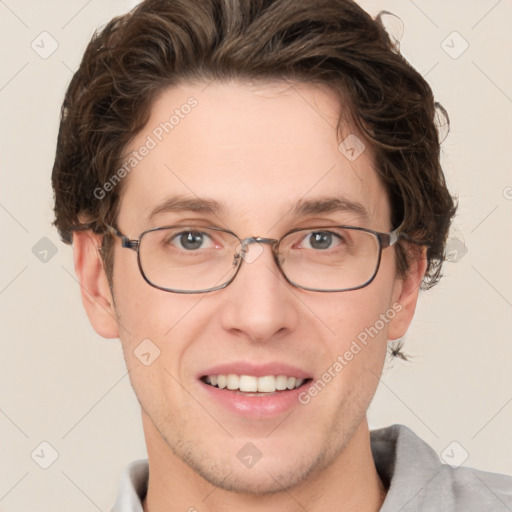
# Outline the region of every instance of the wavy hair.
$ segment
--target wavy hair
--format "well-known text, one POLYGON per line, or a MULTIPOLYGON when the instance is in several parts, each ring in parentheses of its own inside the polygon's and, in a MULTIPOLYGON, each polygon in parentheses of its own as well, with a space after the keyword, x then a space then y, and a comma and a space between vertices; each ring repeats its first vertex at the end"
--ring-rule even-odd
MULTIPOLYGON (((119 166, 124 148, 147 123, 153 102, 164 89, 188 81, 234 80, 249 81, 282 80, 323 85, 339 94, 348 110, 350 120, 373 150, 375 157, 374 165, 384 184, 390 200, 393 227, 400 225, 415 243, 398 244, 397 253, 397 274, 404 276, 418 247, 426 246, 427 268, 421 287, 430 288, 440 279, 448 230, 457 207, 447 188, 440 162, 440 144, 437 121, 439 116, 448 122, 447 113, 434 100, 432 90, 422 76, 401 55, 397 46, 387 33, 379 15, 374 19, 352 0, 146 0, 127 14, 113 19, 93 36, 67 90, 63 104, 52 181, 55 198, 55 224, 63 241, 71 243, 73 230, 91 229, 96 233, 104 233, 105 224, 115 222, 122 188, 122 182, 101 200, 93 192, 108 180, 119 166)), ((111 237, 104 235, 102 251, 107 275, 112 275, 111 237)))

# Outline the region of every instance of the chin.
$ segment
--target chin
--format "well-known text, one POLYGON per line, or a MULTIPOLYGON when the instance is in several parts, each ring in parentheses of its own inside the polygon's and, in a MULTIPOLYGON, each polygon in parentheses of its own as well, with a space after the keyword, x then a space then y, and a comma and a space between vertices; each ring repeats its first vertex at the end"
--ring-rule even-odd
POLYGON ((256 452, 254 445, 250 442, 244 443, 241 449, 238 442, 236 450, 231 446, 225 446, 221 449, 222 443, 214 447, 185 441, 177 442, 175 438, 173 443, 168 443, 173 452, 198 475, 212 485, 233 493, 260 496, 270 495, 292 489, 296 487, 327 466, 332 459, 329 451, 311 447, 308 451, 304 442, 287 446, 285 451, 279 448, 271 451, 271 442, 267 447, 268 451, 262 447, 263 454, 256 452), (252 459, 246 458, 249 453, 252 459))
POLYGON ((319 465, 320 461, 316 461, 311 464, 298 464, 294 461, 275 461, 264 463, 262 459, 250 468, 225 465, 220 472, 220 468, 204 467, 198 467, 192 468, 212 485, 233 493, 260 496, 270 495, 292 489, 301 484, 319 465))

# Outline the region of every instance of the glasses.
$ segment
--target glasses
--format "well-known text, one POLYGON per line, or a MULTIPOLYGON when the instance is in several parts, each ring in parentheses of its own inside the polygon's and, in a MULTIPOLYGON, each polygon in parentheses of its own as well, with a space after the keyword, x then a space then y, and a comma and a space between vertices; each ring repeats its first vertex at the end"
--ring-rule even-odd
POLYGON ((205 293, 225 288, 234 280, 243 262, 252 263, 263 251, 262 244, 270 244, 275 263, 287 282, 301 289, 320 292, 339 292, 360 289, 370 284, 377 274, 381 260, 382 250, 395 244, 402 235, 399 227, 387 234, 364 228, 349 226, 323 226, 290 230, 278 240, 260 237, 239 238, 235 233, 222 228, 203 226, 174 225, 149 229, 140 234, 138 239, 132 240, 112 226, 106 226, 109 232, 121 239, 122 247, 136 251, 140 272, 147 283, 161 290, 177 293, 205 293), (257 246, 249 251, 251 245, 257 246))

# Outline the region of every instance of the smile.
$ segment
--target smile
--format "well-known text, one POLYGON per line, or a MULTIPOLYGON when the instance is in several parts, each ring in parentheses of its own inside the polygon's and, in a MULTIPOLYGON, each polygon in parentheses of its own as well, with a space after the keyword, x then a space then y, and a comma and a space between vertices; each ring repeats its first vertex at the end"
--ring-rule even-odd
POLYGON ((292 376, 282 375, 267 375, 258 377, 250 375, 222 374, 217 375, 208 375, 201 378, 203 382, 213 387, 246 393, 274 393, 277 391, 283 391, 297 389, 311 379, 304 379, 292 376))

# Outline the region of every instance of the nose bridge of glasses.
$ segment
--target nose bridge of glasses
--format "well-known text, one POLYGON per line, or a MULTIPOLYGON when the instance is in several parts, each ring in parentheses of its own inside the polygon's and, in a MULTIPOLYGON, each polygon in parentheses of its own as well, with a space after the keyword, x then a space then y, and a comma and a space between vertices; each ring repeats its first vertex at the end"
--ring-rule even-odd
POLYGON ((247 237, 241 241, 241 248, 242 252, 247 250, 247 246, 251 244, 270 244, 273 248, 278 241, 277 239, 266 238, 264 237, 247 237))
POLYGON ((261 237, 248 237, 242 240, 241 240, 237 248, 235 259, 235 262, 240 257, 244 260, 250 263, 256 260, 263 251, 262 244, 268 244, 272 247, 272 252, 275 253, 275 249, 278 243, 278 240, 269 238, 261 237), (250 245, 256 245, 251 255, 248 250, 250 245))

